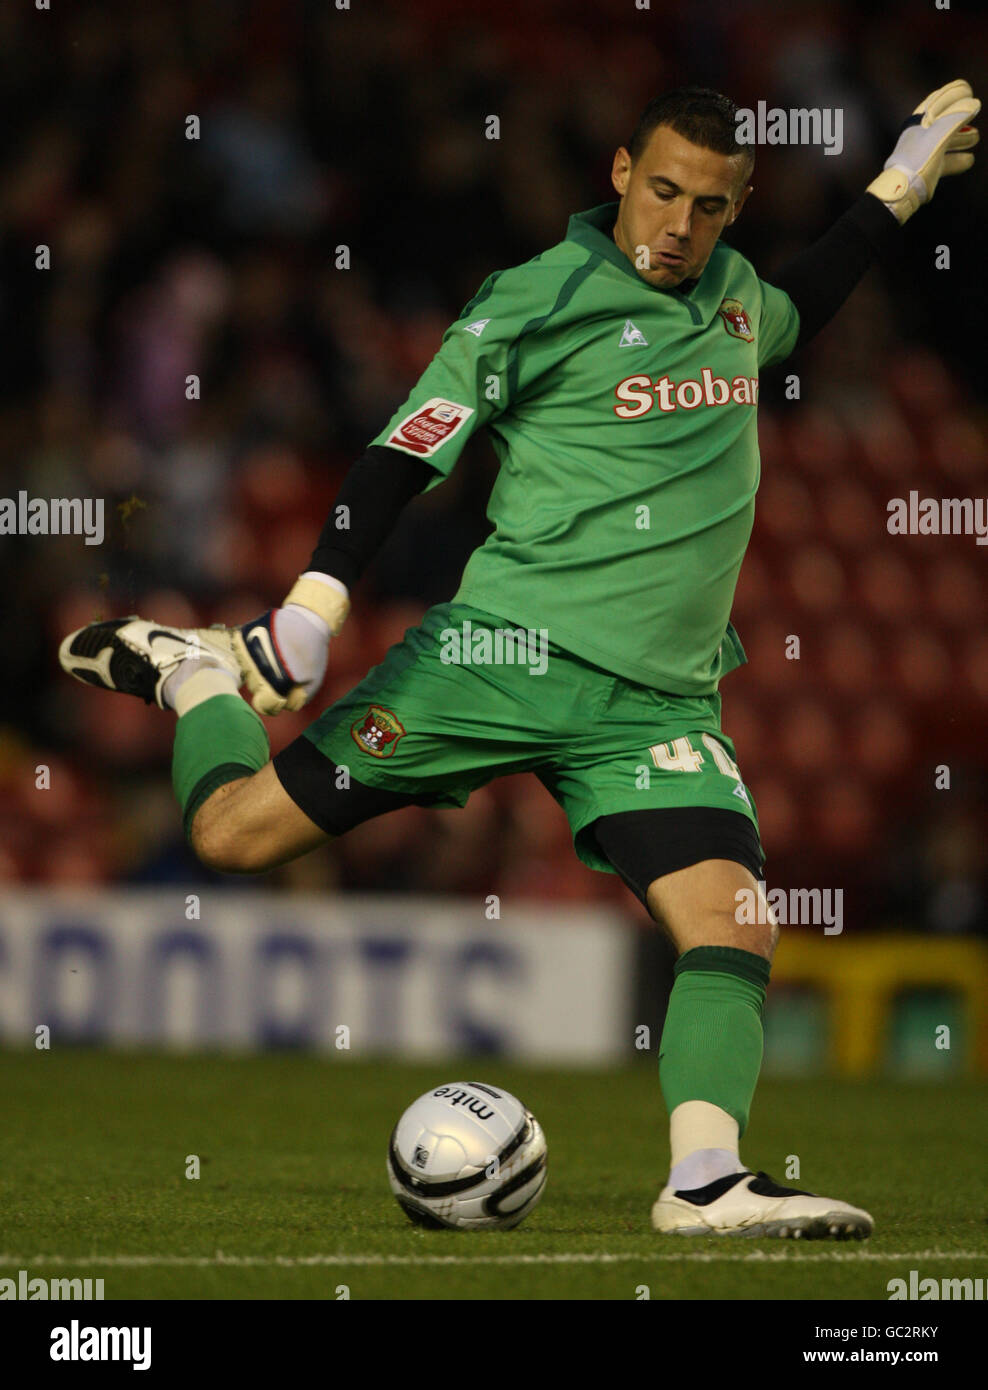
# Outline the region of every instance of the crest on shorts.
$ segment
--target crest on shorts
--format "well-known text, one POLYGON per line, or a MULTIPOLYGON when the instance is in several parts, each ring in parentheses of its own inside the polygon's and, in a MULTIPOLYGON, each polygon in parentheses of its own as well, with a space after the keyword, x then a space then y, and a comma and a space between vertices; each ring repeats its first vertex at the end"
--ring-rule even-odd
POLYGON ((400 738, 406 731, 392 711, 372 704, 363 720, 354 723, 351 727, 351 734, 357 744, 365 751, 377 757, 391 757, 400 738))
POLYGON ((717 312, 721 317, 727 331, 730 335, 747 342, 752 342, 754 338, 749 319, 741 301, 731 298, 725 298, 719 307, 717 312))

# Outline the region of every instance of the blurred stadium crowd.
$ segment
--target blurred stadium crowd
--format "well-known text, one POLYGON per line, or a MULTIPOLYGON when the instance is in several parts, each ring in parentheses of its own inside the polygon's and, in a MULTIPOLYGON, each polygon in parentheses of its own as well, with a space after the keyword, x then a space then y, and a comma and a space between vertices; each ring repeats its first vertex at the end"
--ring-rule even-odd
MULTIPOLYGON (((852 6, 708 1, 703 6, 555 3, 483 8, 424 0, 414 5, 149 1, 76 6, 59 16, 12 5, 0 12, 4 144, 0 162, 0 435, 5 495, 106 497, 108 537, 99 549, 74 538, 2 539, 4 706, 0 719, 0 876, 9 881, 73 884, 209 880, 184 847, 168 774, 172 718, 70 683, 54 660, 60 637, 95 616, 138 612, 169 624, 241 621, 280 599, 309 553, 343 475, 428 363, 447 325, 491 270, 522 261, 563 236, 569 213, 610 200, 609 161, 651 95, 690 80, 721 87, 739 102, 844 108, 844 154, 834 159, 813 148, 760 150, 753 197, 731 238, 766 278, 854 199, 881 165, 900 120, 927 90, 959 74, 985 90, 984 23, 906 5, 886 19, 852 6), (37 244, 51 246, 51 270, 34 269, 37 244), (51 790, 35 790, 37 765, 51 767, 51 790), (484 120, 499 115, 501 139, 484 139, 484 120), (186 400, 187 375, 201 378, 201 400, 186 400), (199 116, 200 139, 186 139, 188 116, 199 116)), ((884 525, 890 496, 972 496, 983 490, 986 426, 972 346, 984 340, 984 311, 962 273, 933 270, 933 247, 947 241, 955 267, 973 266, 986 215, 983 168, 914 220, 897 264, 874 272, 808 353, 763 378, 761 506, 734 613, 751 664, 723 683, 724 723, 759 808, 770 886, 843 886, 849 925, 900 924, 937 932, 988 931, 983 714, 988 682, 983 552, 971 537, 888 537, 884 525), (785 398, 785 372, 799 371, 801 400, 785 398), (937 765, 950 765, 951 791, 933 790, 937 765), (800 637, 800 659, 785 658, 788 635, 800 637)), ((562 814, 533 777, 493 783, 460 812, 409 811, 383 818, 280 873, 280 882, 317 889, 495 892, 635 904, 619 882, 577 863, 562 814)), ((473 440, 450 483, 414 503, 359 590, 316 710, 353 685, 429 604, 451 596, 466 556, 488 531, 483 509, 496 465, 486 440, 473 440)), ((275 752, 307 724, 311 710, 268 723, 275 752)))

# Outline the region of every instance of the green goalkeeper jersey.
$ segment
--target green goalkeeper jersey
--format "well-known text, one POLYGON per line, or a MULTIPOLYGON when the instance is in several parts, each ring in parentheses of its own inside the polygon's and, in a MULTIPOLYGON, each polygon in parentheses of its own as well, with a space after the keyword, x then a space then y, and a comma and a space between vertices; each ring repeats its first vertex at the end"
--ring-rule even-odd
POLYGON ((373 442, 423 458, 436 470, 429 489, 449 475, 468 437, 486 425, 500 464, 487 512, 496 529, 468 560, 455 600, 499 616, 514 626, 548 631, 548 640, 609 672, 673 694, 698 695, 716 691, 720 677, 747 659, 729 618, 738 575, 751 531, 760 472, 756 418, 759 367, 786 358, 798 337, 798 311, 785 293, 761 280, 745 257, 719 241, 699 279, 684 291, 653 288, 642 279, 611 237, 617 203, 572 216, 564 240, 525 264, 492 274, 444 336, 441 348, 405 402, 373 442))

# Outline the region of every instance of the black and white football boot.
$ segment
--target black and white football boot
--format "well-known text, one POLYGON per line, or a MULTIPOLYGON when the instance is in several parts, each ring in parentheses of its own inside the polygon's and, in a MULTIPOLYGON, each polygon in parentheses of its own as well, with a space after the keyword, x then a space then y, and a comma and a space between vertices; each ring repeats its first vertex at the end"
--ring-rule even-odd
POLYGON ((133 695, 163 709, 171 707, 164 698, 164 684, 182 662, 191 659, 201 661, 203 668, 212 667, 227 671, 233 676, 239 689, 244 679, 229 630, 221 627, 205 629, 170 628, 135 616, 91 623, 67 636, 59 648, 59 663, 68 674, 95 687, 133 695))
POLYGON ((763 1172, 730 1174, 697 1189, 682 1191, 666 1186, 653 1206, 650 1220, 655 1230, 666 1234, 847 1240, 867 1238, 873 1230, 873 1219, 868 1213, 843 1202, 780 1185, 763 1172))

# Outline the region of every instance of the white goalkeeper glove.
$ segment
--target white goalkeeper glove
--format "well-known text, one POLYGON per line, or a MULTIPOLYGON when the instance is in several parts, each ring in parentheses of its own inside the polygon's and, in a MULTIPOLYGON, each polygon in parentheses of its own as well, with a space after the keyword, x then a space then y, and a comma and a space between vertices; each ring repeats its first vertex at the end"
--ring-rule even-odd
POLYGON ((232 641, 253 706, 262 716, 301 709, 321 685, 326 670, 330 637, 338 634, 350 610, 349 594, 345 585, 330 576, 307 572, 299 577, 281 606, 231 631, 232 641))
POLYGON ((965 80, 955 80, 927 96, 902 127, 897 143, 882 172, 866 190, 882 201, 902 225, 923 204, 932 198, 940 177, 964 172, 972 166, 975 157, 969 151, 979 142, 979 132, 970 124, 980 111, 981 103, 973 95, 970 85, 965 80))

